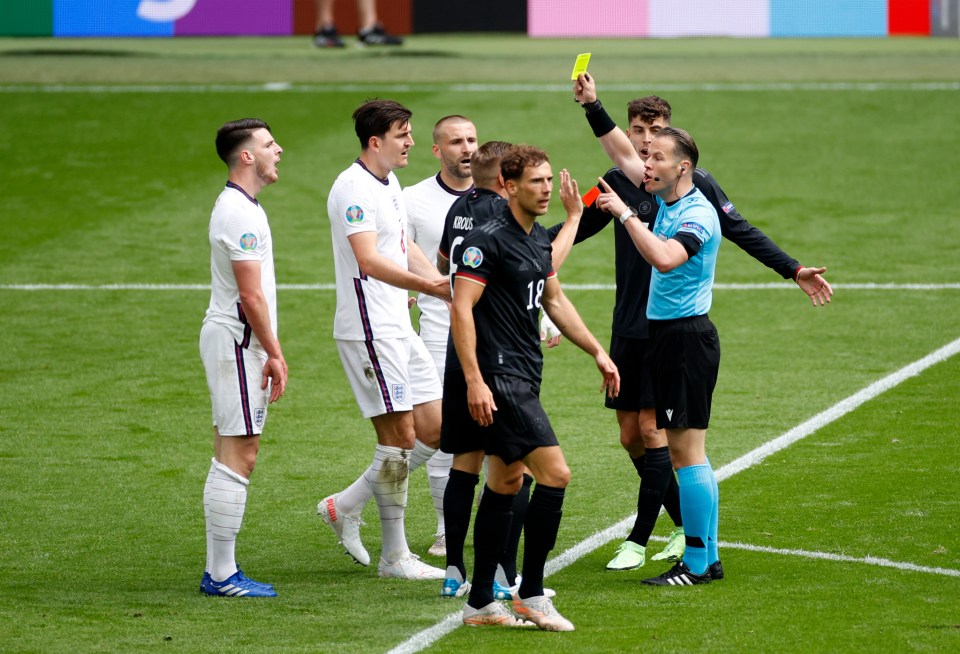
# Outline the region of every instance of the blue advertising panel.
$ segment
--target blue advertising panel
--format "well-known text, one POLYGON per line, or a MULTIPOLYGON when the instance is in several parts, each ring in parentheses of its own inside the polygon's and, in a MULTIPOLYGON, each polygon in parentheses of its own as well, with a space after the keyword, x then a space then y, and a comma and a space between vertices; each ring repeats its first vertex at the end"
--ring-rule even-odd
POLYGON ((173 36, 174 17, 181 5, 189 4, 192 8, 195 0, 97 0, 93 2, 86 0, 54 0, 53 11, 53 34, 58 37, 127 36, 173 36))
POLYGON ((770 37, 883 37, 887 35, 887 0, 807 0, 800 2, 793 0, 770 0, 770 37))

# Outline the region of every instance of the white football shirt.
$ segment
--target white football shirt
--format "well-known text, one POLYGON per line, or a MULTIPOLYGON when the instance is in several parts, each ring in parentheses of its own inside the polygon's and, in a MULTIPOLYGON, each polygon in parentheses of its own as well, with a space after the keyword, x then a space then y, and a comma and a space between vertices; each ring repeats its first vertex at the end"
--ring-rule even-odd
POLYGON ((348 239, 350 235, 365 232, 377 232, 377 252, 404 268, 408 268, 406 247, 407 231, 407 218, 402 191, 396 176, 391 171, 385 180, 376 177, 358 160, 337 177, 328 197, 327 209, 331 227, 336 283, 337 307, 334 322, 334 338, 341 340, 372 340, 382 338, 404 338, 413 334, 407 303, 407 291, 363 275, 348 239))
POLYGON ((233 183, 229 182, 218 198, 212 211, 209 227, 209 240, 211 248, 211 298, 204 320, 227 326, 238 344, 262 352, 263 348, 249 326, 242 311, 238 289, 232 266, 232 261, 259 261, 261 268, 261 287, 268 305, 272 331, 277 335, 276 285, 271 233, 267 216, 259 202, 233 183))
MULTIPOLYGON (((431 263, 436 263, 438 249, 448 211, 456 199, 471 192, 474 186, 464 191, 457 191, 444 184, 439 173, 403 190, 409 224, 409 238, 419 246, 431 263)), ((419 333, 423 341, 446 343, 450 326, 450 316, 446 303, 440 299, 420 293, 418 303, 421 312, 419 333)))

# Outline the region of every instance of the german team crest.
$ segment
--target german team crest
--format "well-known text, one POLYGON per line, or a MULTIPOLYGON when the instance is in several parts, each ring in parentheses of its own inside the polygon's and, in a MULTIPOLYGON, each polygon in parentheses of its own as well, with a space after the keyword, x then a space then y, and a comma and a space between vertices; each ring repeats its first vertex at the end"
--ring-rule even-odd
POLYGON ((364 215, 364 211, 359 205, 351 205, 346 211, 345 218, 349 224, 356 224, 362 222, 364 215))
POLYGON ((240 238, 239 244, 242 250, 246 252, 255 251, 258 243, 256 235, 252 233, 245 233, 240 238))
POLYGON ((481 250, 475 246, 471 246, 464 251, 462 259, 462 264, 471 268, 476 268, 483 263, 483 255, 481 250))
POLYGON ((258 408, 254 410, 254 424, 258 427, 262 427, 264 423, 265 419, 266 411, 264 408, 258 408))
POLYGON ((391 394, 392 398, 395 402, 404 402, 406 397, 406 388, 404 384, 392 384, 392 390, 391 394))

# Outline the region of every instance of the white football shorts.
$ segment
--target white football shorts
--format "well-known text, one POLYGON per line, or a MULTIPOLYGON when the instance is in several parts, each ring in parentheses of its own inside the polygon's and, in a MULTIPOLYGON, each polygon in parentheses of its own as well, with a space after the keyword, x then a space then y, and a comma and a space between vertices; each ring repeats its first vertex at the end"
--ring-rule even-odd
POLYGON ((202 326, 200 340, 200 354, 204 365, 212 406, 212 421, 221 436, 244 436, 261 434, 267 417, 267 409, 271 383, 265 390, 261 388, 263 367, 267 358, 264 352, 241 347, 236 341, 228 328, 213 322, 207 322, 202 326))
POLYGON ((445 373, 445 368, 447 348, 447 341, 423 341, 434 363, 438 373, 441 384, 442 385, 445 373))
POLYGON ((337 340, 337 347, 342 364, 363 417, 371 418, 388 413, 409 411, 416 405, 442 398, 442 386, 433 360, 419 336, 413 335, 403 338, 362 341, 337 340))

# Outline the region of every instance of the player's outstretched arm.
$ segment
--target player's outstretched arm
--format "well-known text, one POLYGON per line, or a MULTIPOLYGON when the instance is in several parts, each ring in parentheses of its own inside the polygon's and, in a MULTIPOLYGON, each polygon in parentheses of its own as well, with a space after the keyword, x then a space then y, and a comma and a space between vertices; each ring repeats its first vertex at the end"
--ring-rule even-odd
POLYGON ((689 257, 684 247, 675 239, 660 240, 636 218, 636 214, 616 193, 603 178, 599 178, 600 185, 603 191, 596 200, 596 205, 603 210, 609 212, 621 221, 638 251, 644 259, 660 272, 667 272, 685 263, 689 257))
POLYGON ((542 299, 542 307, 562 334, 581 349, 593 356, 603 379, 602 389, 611 397, 615 397, 619 394, 620 378, 617 368, 595 337, 586 326, 573 305, 562 291, 558 280, 555 276, 548 279, 542 299))
POLYGON ((797 270, 795 280, 798 285, 810 298, 814 307, 823 306, 831 301, 833 293, 831 285, 821 275, 826 271, 826 267, 803 267, 797 270))
POLYGON ((361 272, 380 281, 397 287, 430 295, 449 301, 451 298, 449 284, 427 261, 425 256, 418 249, 421 258, 433 272, 434 278, 426 278, 398 265, 377 251, 377 233, 372 231, 351 234, 348 238, 361 272))
POLYGON ((644 174, 644 164, 625 133, 617 127, 597 98, 595 80, 587 73, 581 73, 574 83, 575 98, 585 110, 587 120, 607 155, 616 166, 637 186, 642 185, 644 174))
POLYGON ((448 258, 444 255, 438 251, 436 265, 437 268, 440 273, 445 276, 449 275, 450 271, 450 262, 448 258))

